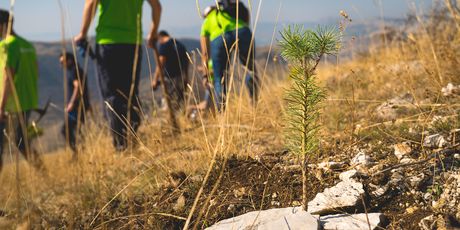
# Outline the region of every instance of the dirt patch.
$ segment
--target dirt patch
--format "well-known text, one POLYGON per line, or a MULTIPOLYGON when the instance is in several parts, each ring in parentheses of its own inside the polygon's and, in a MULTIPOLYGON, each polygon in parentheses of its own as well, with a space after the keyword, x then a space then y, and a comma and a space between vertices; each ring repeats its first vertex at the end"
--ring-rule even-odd
MULTIPOLYGON (((244 214, 251 211, 294 206, 300 206, 302 186, 300 171, 288 169, 285 164, 286 152, 278 153, 265 155, 259 159, 230 157, 224 169, 220 184, 217 189, 211 197, 208 197, 217 181, 223 165, 224 159, 218 160, 205 187, 192 219, 191 226, 196 224, 200 230, 221 220, 244 214), (197 224, 197 217, 201 211, 202 217, 197 224), (204 206, 208 198, 210 202, 204 206)), ((139 196, 139 200, 125 201, 121 203, 115 202, 107 211, 106 216, 111 216, 112 220, 103 218, 96 221, 96 226, 112 228, 142 228, 148 226, 155 229, 180 229, 184 227, 186 217, 190 212, 195 198, 202 184, 203 176, 189 176, 181 172, 175 172, 170 175, 170 184, 157 193, 151 195, 152 200, 146 201, 144 196, 139 196), (131 225, 126 225, 129 218, 131 225), (120 208, 126 210, 120 213, 120 208)), ((317 193, 334 184, 334 178, 327 179, 320 181, 313 175, 309 177, 310 192, 307 197, 310 201, 317 193)))

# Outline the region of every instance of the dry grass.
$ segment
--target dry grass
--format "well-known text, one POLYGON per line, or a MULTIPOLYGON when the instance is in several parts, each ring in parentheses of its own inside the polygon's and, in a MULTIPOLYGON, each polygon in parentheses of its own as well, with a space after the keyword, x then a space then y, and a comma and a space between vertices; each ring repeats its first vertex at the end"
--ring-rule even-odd
MULTIPOLYGON (((104 122, 98 121, 89 125, 79 162, 70 164, 70 152, 61 151, 44 156, 47 170, 47 176, 39 174, 24 161, 19 162, 19 171, 14 163, 8 164, 0 175, 0 209, 5 211, 12 227, 29 223, 33 228, 48 228, 65 225, 70 228, 108 228, 102 221, 116 218, 113 213, 106 211, 114 205, 124 212, 120 216, 131 216, 121 228, 129 228, 132 219, 139 218, 136 208, 150 202, 151 196, 170 183, 170 173, 181 171, 188 175, 204 175, 214 159, 235 155, 245 158, 278 151, 284 148, 282 135, 283 121, 283 101, 284 89, 287 85, 284 68, 275 65, 269 68, 265 77, 259 106, 255 109, 250 105, 246 92, 240 91, 242 79, 235 79, 235 90, 231 91, 231 100, 225 113, 214 118, 210 116, 196 124, 189 124, 184 117, 179 117, 183 133, 179 136, 172 136, 168 134, 161 118, 151 117, 144 124, 139 133, 140 144, 135 148, 123 154, 117 154, 112 149, 108 132, 104 122)), ((434 21, 418 21, 418 30, 408 35, 406 40, 392 42, 388 47, 371 49, 369 53, 336 65, 321 65, 318 74, 329 93, 329 101, 323 106, 324 143, 333 143, 335 139, 349 140, 352 146, 377 132, 381 135, 370 141, 379 141, 383 138, 392 143, 410 138, 401 128, 409 124, 421 130, 427 129, 433 115, 456 116, 459 111, 453 102, 440 97, 440 88, 450 82, 460 84, 458 65, 459 47, 450 38, 458 39, 458 30, 447 21, 434 21), (391 122, 389 127, 379 128, 382 121, 375 117, 375 108, 385 100, 406 92, 413 94, 417 107, 397 122, 391 122), (356 127, 370 127, 362 131, 356 127)), ((14 162, 14 152, 4 154, 14 162)), ((174 215, 162 212, 147 215, 174 215)))

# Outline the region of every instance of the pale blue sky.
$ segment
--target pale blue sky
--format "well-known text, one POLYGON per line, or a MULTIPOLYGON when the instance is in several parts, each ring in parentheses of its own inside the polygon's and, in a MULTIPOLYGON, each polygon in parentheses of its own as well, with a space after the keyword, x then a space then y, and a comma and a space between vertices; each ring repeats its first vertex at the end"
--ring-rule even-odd
MULTIPOLYGON (((345 10, 357 21, 379 18, 382 8, 385 17, 403 18, 414 4, 425 8, 430 5, 431 0, 249 0, 255 13, 261 2, 259 22, 264 23, 272 23, 276 21, 277 13, 281 5, 280 22, 315 22, 320 23, 337 17, 340 10, 345 10), (378 6, 380 1, 383 7, 378 6)), ((14 6, 15 18, 15 27, 16 31, 31 40, 48 41, 55 41, 61 39, 61 22, 58 3, 60 1, 64 7, 65 17, 66 39, 78 33, 80 25, 82 11, 84 0, 17 0, 14 6)), ((197 0, 162 0, 163 12, 161 27, 180 37, 196 37, 199 33, 199 27, 201 23, 196 4, 197 0)), ((144 33, 149 25, 150 10, 145 3, 144 8, 144 33)), ((213 4, 214 0, 198 0, 200 7, 213 4)), ((0 7, 10 9, 10 0, 0 0, 0 7)), ((248 6, 248 0, 242 0, 248 6)))

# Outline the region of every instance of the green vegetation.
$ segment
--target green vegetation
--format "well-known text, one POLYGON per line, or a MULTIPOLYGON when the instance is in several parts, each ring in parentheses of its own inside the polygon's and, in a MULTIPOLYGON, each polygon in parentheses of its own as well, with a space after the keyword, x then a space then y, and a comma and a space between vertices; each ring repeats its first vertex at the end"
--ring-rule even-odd
POLYGON ((287 143, 290 150, 293 154, 302 156, 302 160, 303 194, 302 199, 303 207, 306 211, 307 201, 307 162, 309 162, 309 158, 317 152, 319 140, 318 137, 320 109, 320 103, 324 100, 326 93, 316 82, 315 72, 321 60, 326 55, 335 54, 339 51, 340 37, 339 32, 334 28, 326 28, 318 27, 317 31, 307 30, 300 26, 287 27, 282 34, 282 40, 280 43, 283 57, 290 62, 290 78, 292 82, 287 94, 287 143))

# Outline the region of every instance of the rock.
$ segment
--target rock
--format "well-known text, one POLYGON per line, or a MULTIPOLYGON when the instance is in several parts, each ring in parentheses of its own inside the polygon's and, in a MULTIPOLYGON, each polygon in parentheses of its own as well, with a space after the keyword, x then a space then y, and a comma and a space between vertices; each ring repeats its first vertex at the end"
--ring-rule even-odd
POLYGON ((352 214, 354 215, 346 214, 340 214, 321 217, 320 220, 324 230, 359 230, 380 229, 383 227, 385 220, 385 216, 381 213, 371 213, 367 214, 352 214), (370 218, 368 223, 367 218, 370 218))
POLYGON ((433 204, 433 208, 440 213, 451 215, 456 221, 460 222, 460 172, 456 172, 451 174, 448 178, 444 185, 442 193, 438 201, 433 204))
POLYGON ((399 163, 403 164, 407 164, 416 162, 417 161, 409 157, 405 157, 399 161, 401 162, 399 163))
POLYGON ((370 187, 374 190, 371 193, 372 196, 376 197, 380 197, 384 195, 388 190, 389 188, 388 184, 384 186, 381 187, 373 184, 369 184, 369 188, 370 187))
POLYGON ((246 196, 246 188, 244 187, 242 187, 238 189, 234 189, 233 191, 233 195, 234 193, 235 198, 239 198, 244 196, 245 194, 246 196))
POLYGON ((389 100, 385 102, 376 108, 376 113, 379 118, 385 120, 394 120, 404 114, 407 110, 415 108, 414 101, 415 103, 415 100, 411 93, 407 93, 405 94, 404 94, 389 100))
POLYGON ((351 181, 342 181, 333 187, 325 189, 323 193, 318 193, 313 200, 308 203, 308 212, 314 214, 333 214, 345 210, 351 209, 355 210, 362 206, 362 202, 361 198, 365 193, 362 183, 351 181))
POLYGON ((415 176, 409 177, 409 184, 414 188, 418 188, 421 184, 423 181, 425 177, 426 176, 422 173, 419 174, 415 176))
POLYGON ((424 218, 420 221, 418 225, 419 225, 420 229, 425 230, 429 230, 436 229, 436 224, 437 218, 433 215, 431 215, 424 218))
POLYGON ((404 176, 398 171, 396 171, 392 173, 389 183, 394 186, 400 186, 402 181, 404 180, 404 176))
POLYGON ((411 146, 407 143, 402 143, 394 145, 394 153, 395 155, 398 159, 399 160, 403 159, 404 157, 409 155, 412 151, 412 150, 411 146))
POLYGON ((362 151, 360 151, 351 161, 351 165, 361 167, 368 167, 373 165, 374 163, 371 157, 366 154, 362 151))
POLYGON ((320 227, 318 219, 303 210, 299 207, 293 208, 273 209, 262 211, 255 211, 247 213, 243 215, 221 221, 206 229, 209 230, 245 230, 249 229, 260 230, 267 230, 271 229, 275 230, 302 229, 319 229, 320 227))
POLYGON ((423 146, 429 148, 442 148, 447 146, 448 144, 448 143, 444 137, 442 135, 438 134, 433 134, 435 135, 432 135, 425 137, 424 141, 423 146))
POLYGON ((357 182, 359 178, 365 176, 364 174, 356 170, 351 170, 343 172, 342 173, 338 175, 340 179, 345 182, 357 182))
POLYGON ((449 82, 447 86, 442 88, 441 93, 442 91, 443 96, 450 97, 448 96, 459 95, 460 93, 460 86, 456 86, 449 82))
POLYGON ((323 163, 315 164, 309 164, 308 166, 311 168, 322 169, 320 170, 326 171, 337 170, 344 167, 344 163, 342 162, 321 162, 323 163))
POLYGON ((177 199, 176 203, 173 208, 176 212, 178 212, 182 211, 185 207, 186 202, 186 198, 182 195, 177 199))
POLYGON ((414 207, 410 207, 406 209, 406 213, 411 214, 415 213, 419 208, 415 206, 414 207))

